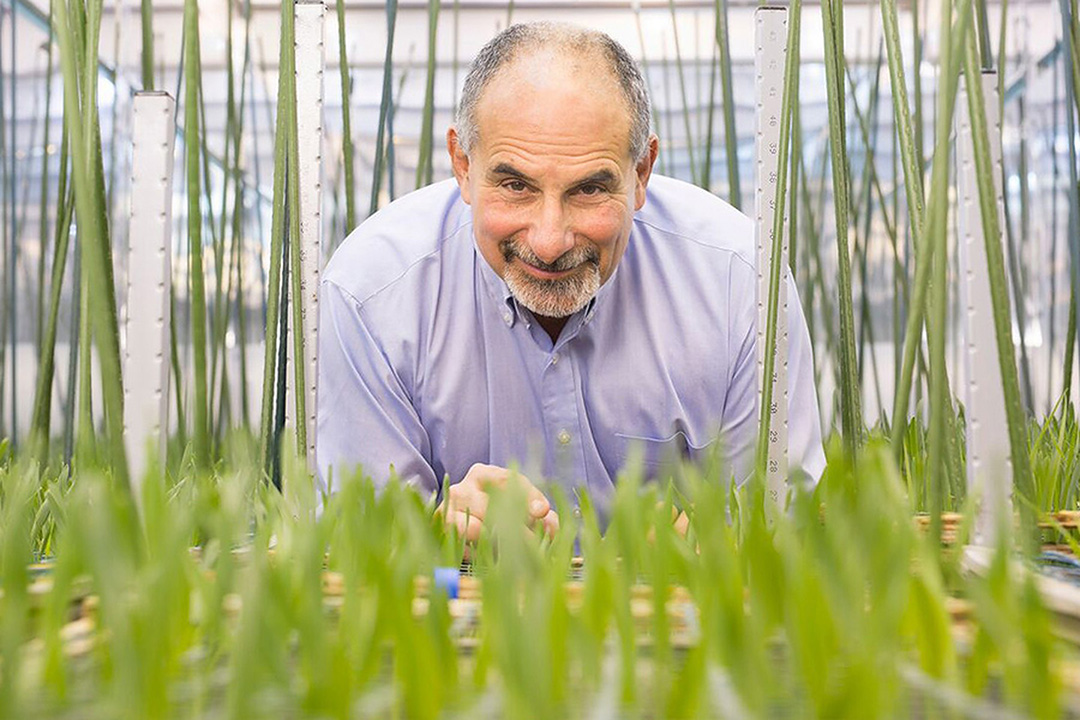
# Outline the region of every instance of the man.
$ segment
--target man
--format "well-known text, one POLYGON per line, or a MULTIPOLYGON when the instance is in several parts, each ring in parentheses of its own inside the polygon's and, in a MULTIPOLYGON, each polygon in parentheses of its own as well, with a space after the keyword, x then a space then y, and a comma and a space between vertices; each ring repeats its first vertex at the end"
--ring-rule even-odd
MULTIPOLYGON (((321 304, 317 444, 320 475, 348 472, 358 463, 377 480, 385 480, 391 466, 398 477, 442 498, 447 519, 474 538, 483 524, 489 486, 506 483, 511 465, 520 468, 532 518, 553 530, 559 520, 532 480, 560 484, 571 497, 583 490, 602 505, 630 453, 641 453, 648 473, 672 456, 697 459, 721 443, 740 478, 748 474, 757 432, 756 311, 752 221, 711 194, 679 181, 650 176, 658 153, 645 85, 630 55, 606 35, 573 26, 543 23, 509 27, 481 50, 468 73, 455 125, 446 134, 455 177, 399 199, 361 225, 338 250, 324 273, 321 304)), ((790 463, 816 479, 824 465, 809 339, 800 306, 789 303, 790 463)))

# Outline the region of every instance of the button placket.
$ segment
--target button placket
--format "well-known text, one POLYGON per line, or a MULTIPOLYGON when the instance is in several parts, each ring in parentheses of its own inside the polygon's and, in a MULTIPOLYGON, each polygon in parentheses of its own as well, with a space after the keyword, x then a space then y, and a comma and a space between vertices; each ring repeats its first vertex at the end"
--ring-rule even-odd
POLYGON ((582 464, 581 435, 574 370, 567 348, 564 344, 561 349, 551 353, 543 373, 544 403, 544 414, 548 435, 553 444, 549 455, 554 461, 554 472, 566 486, 584 483, 584 468, 582 464))

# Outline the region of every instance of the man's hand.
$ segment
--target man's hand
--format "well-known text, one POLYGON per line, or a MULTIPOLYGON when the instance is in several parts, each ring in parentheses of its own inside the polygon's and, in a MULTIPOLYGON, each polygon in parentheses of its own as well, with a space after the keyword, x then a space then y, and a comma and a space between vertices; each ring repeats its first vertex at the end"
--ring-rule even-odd
MULTIPOLYGON (((673 526, 676 532, 680 537, 685 538, 688 532, 690 523, 690 519, 688 515, 685 511, 681 511, 673 505, 671 508, 671 515, 673 526)), ((650 528, 646 538, 651 543, 655 542, 656 536, 655 528, 650 528)), ((664 505, 663 501, 656 504, 657 510, 662 510, 664 505)))
POLYGON ((473 543, 480 537, 488 507, 488 489, 493 488, 502 488, 514 477, 526 492, 528 523, 530 527, 540 522, 548 535, 553 535, 559 526, 558 516, 546 498, 525 476, 501 467, 476 463, 471 467, 462 481, 450 486, 440 510, 444 514, 446 522, 456 527, 461 537, 473 543))

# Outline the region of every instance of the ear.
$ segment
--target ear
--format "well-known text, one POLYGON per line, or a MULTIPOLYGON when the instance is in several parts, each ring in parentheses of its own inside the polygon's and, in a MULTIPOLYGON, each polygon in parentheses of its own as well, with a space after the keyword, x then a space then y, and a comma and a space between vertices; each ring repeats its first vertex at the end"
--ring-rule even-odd
POLYGON ((647 185, 653 168, 659 152, 659 143, 658 138, 655 134, 651 134, 648 139, 646 152, 635 168, 636 177, 635 200, 635 210, 641 209, 645 202, 647 185))
POLYGON ((469 183, 469 171, 470 163, 469 158, 461 144, 455 127, 451 126, 447 131, 446 140, 454 175, 458 183, 462 198, 466 204, 470 204, 469 183))

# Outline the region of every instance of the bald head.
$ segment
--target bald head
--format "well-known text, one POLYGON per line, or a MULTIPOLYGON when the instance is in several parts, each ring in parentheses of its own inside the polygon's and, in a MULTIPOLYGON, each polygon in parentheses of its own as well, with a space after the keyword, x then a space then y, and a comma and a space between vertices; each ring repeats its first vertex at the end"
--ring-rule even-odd
POLYGON ((476 56, 466 77, 455 125, 462 149, 469 154, 479 141, 477 109, 484 92, 495 78, 521 60, 539 55, 549 55, 574 65, 577 72, 585 73, 585 79, 591 82, 612 82, 621 91, 629 121, 629 151, 632 159, 639 160, 647 153, 650 130, 650 106, 645 84, 636 64, 623 47, 604 33, 564 23, 539 22, 513 25, 497 35, 476 56))

